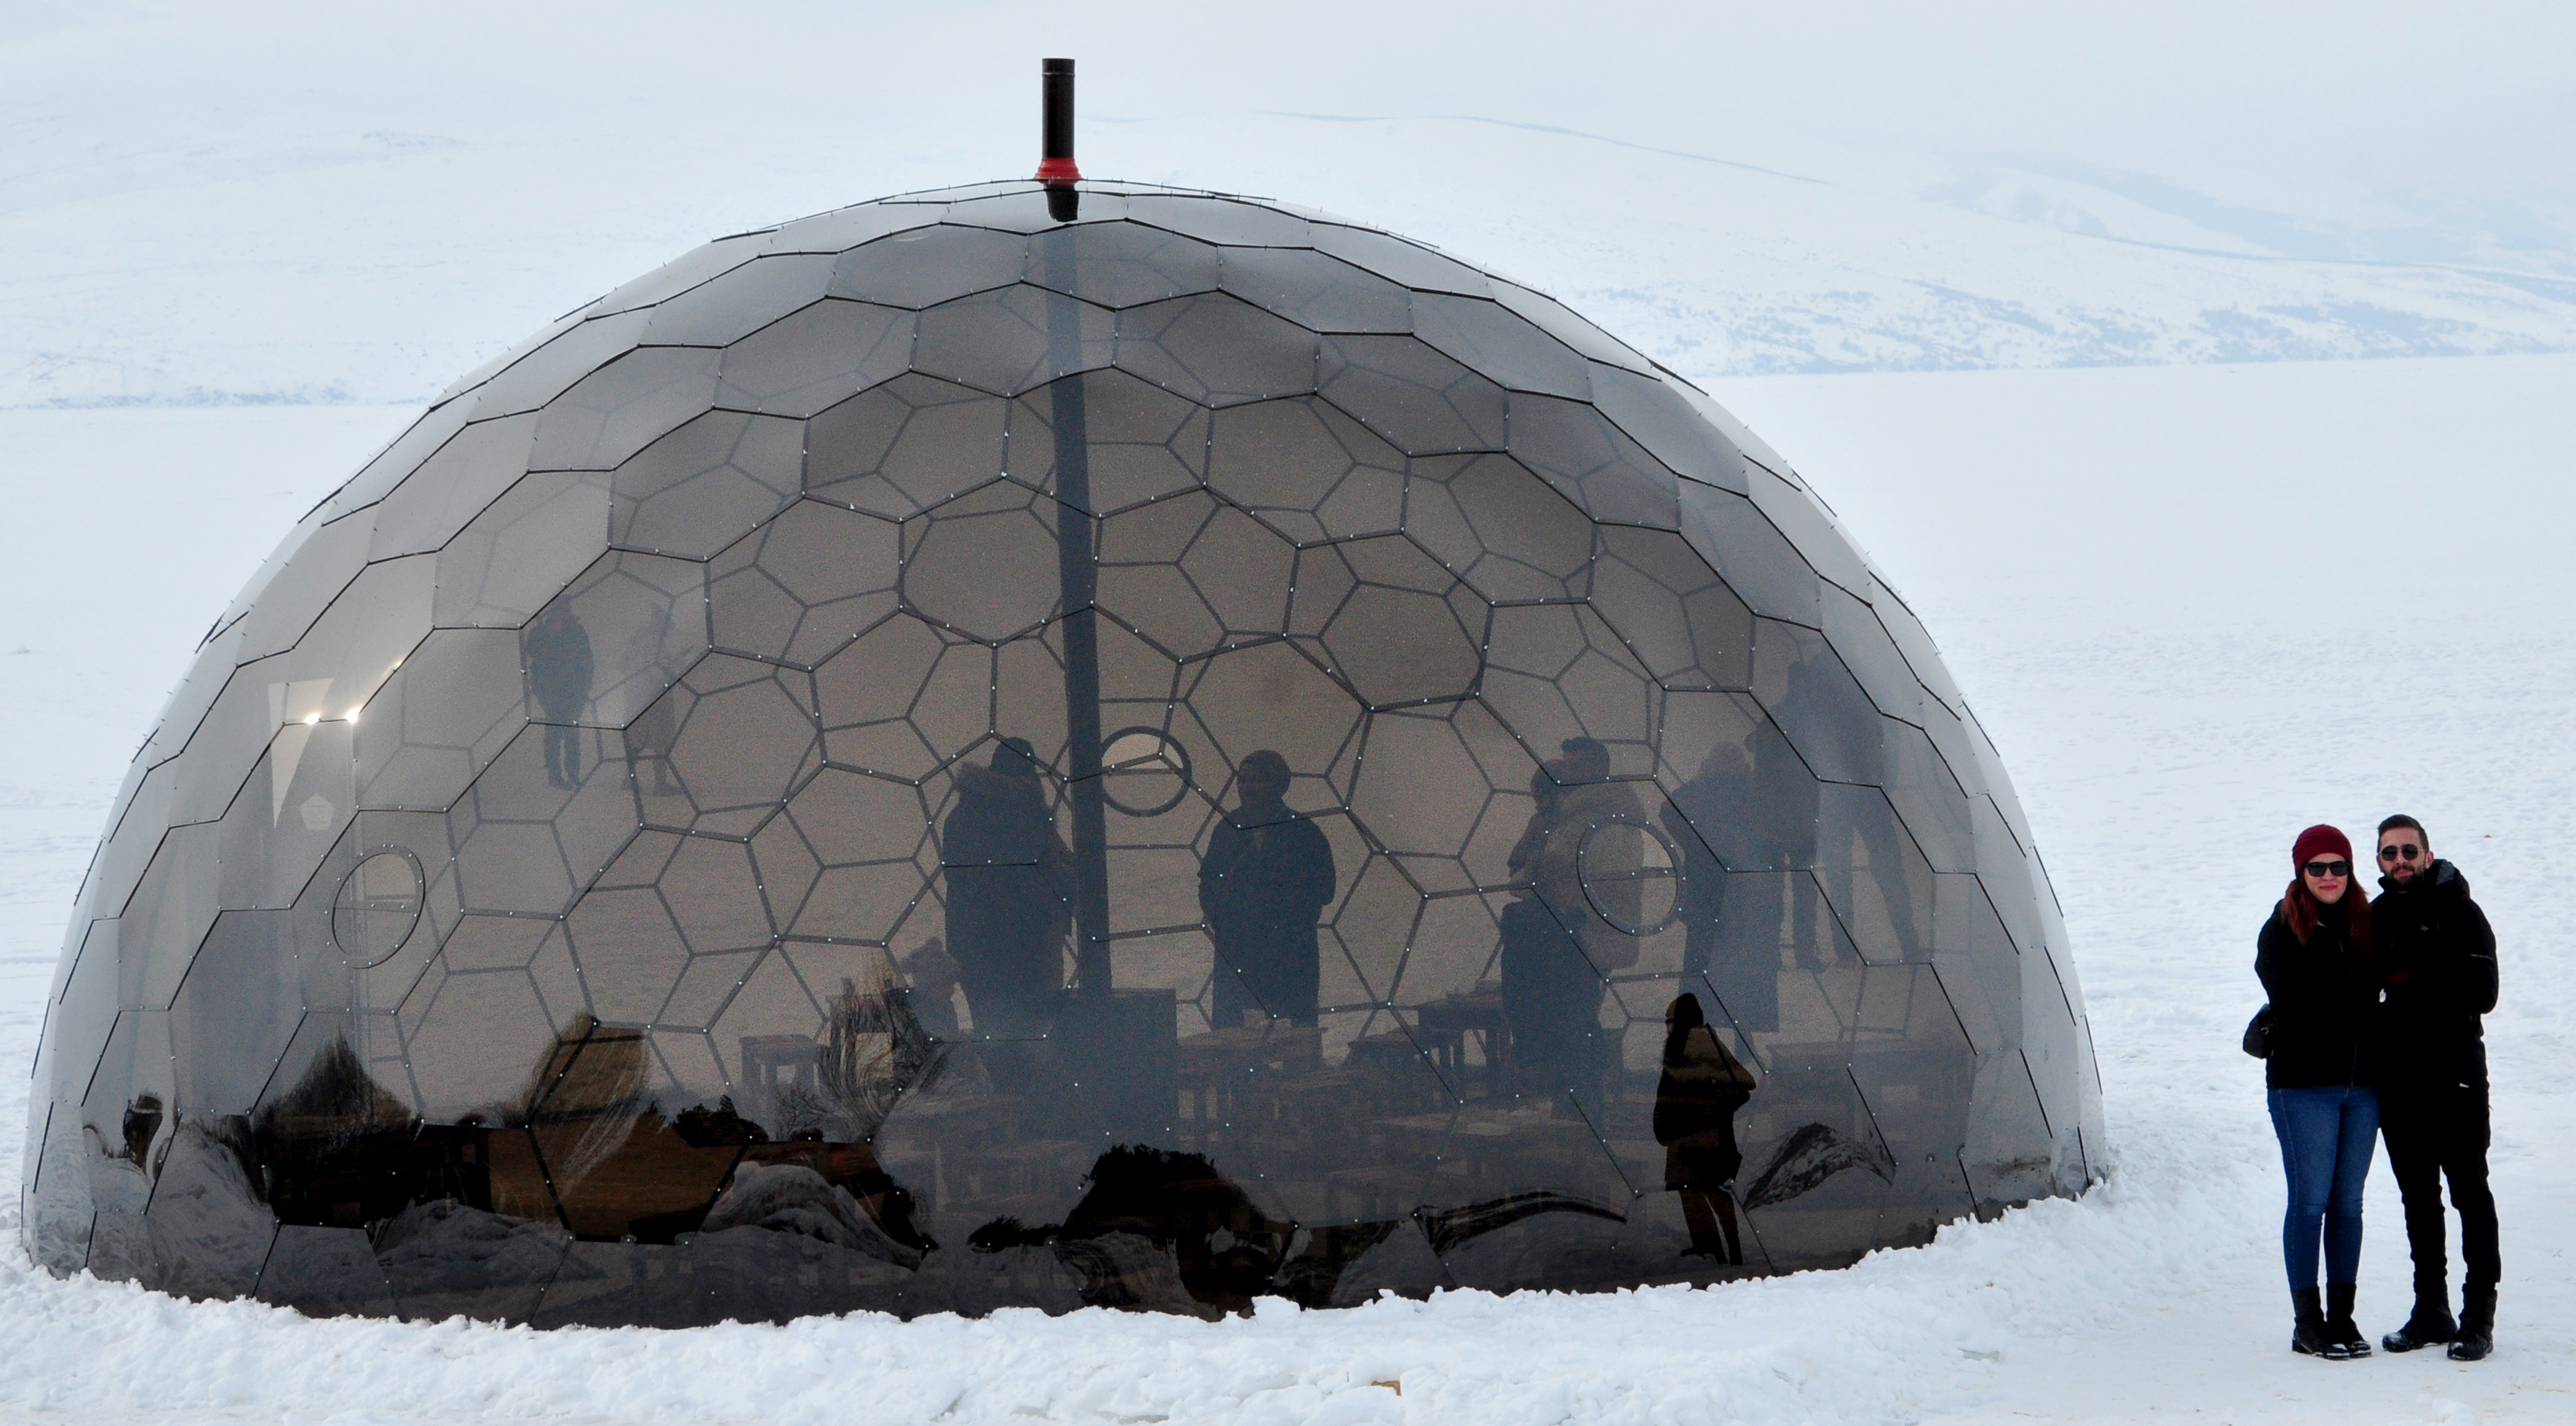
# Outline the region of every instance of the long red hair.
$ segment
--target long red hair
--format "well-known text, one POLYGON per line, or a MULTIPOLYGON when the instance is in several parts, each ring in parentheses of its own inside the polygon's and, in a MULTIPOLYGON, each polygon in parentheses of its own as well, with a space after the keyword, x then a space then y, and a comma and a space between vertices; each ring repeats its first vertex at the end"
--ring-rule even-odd
MULTIPOLYGON (((2325 907, 2306 886, 2304 873, 2295 873, 2279 906, 2279 913, 2297 941, 2304 946, 2321 920, 2325 907)), ((2345 909, 2349 937, 2358 948, 2367 951, 2373 948, 2369 898, 2361 892, 2357 878, 2349 879, 2344 895, 2336 904, 2345 909)))

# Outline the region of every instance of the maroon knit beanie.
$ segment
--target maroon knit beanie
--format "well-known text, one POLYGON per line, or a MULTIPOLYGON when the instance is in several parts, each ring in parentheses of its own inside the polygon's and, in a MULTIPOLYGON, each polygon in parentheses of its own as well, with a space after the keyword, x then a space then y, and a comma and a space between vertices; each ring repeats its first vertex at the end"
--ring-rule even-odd
POLYGON ((2301 831, 2294 844, 2293 853, 2293 869, 2304 868, 2305 864, 2322 853, 2332 853, 2337 857, 2348 862, 2353 859, 2352 847, 2344 834, 2332 825, 2318 824, 2301 831))

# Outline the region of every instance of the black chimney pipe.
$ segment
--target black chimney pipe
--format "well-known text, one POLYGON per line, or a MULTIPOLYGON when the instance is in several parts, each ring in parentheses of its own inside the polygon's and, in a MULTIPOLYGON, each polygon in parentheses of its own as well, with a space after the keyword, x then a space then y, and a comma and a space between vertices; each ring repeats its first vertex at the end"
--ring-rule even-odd
POLYGON ((1074 60, 1070 58, 1046 58, 1042 60, 1043 100, 1042 157, 1034 178, 1047 185, 1050 216, 1060 222, 1071 222, 1078 216, 1079 192, 1074 186, 1082 178, 1074 159, 1074 60))
POLYGON ((1070 58, 1047 58, 1042 60, 1043 92, 1043 126, 1042 159, 1034 177, 1051 186, 1075 183, 1082 178, 1074 160, 1074 60, 1070 58))

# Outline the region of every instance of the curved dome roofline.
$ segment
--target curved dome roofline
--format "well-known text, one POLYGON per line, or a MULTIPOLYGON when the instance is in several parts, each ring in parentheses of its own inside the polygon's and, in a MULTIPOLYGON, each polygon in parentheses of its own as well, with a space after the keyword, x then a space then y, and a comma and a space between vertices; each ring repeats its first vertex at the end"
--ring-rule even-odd
POLYGON ((1112 1304, 1212 1313, 1277 1293, 1317 1306, 1451 1285, 1599 1288, 1831 1265, 2096 1176, 2099 1090, 2062 922, 2008 779, 1917 620, 1790 468, 1703 393, 1538 291, 1377 229, 1266 200, 1093 180, 1061 223, 1035 181, 904 194, 713 241, 571 313, 457 385, 301 522, 213 629, 122 788, 67 941, 42 1043, 21 1207, 31 1254, 49 1268, 331 1310, 597 1324, 1112 1304), (1116 1246, 1137 1221, 1160 1224, 1142 1258, 1116 1246))

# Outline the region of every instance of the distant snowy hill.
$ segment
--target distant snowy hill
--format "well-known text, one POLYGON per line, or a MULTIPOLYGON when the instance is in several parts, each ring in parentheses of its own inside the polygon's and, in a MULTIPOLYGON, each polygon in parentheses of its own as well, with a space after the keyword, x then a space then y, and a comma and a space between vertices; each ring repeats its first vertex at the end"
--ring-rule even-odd
MULTIPOLYGON (((2576 234, 2548 231, 2527 247, 2507 248, 2465 228, 2418 234, 2425 248, 2447 245, 2477 253, 2398 260, 2351 256, 2392 235, 2228 210, 2104 174, 2089 181, 1943 164, 1886 165, 1875 155, 1820 151, 1806 173, 1791 173, 1485 121, 1415 120, 1352 125, 1337 141, 1439 156, 1434 182, 1389 184, 1366 212, 1417 214, 1426 237, 1529 266, 1531 278, 1688 375, 1711 377, 1764 373, 2154 364, 2563 350, 2576 341, 2576 234), (1493 200, 1516 189, 1548 195, 1543 208, 1493 200)), ((1316 147, 1315 134, 1246 133, 1250 152, 1280 143, 1316 147)))
MULTIPOLYGON (((418 401, 555 315, 710 237, 900 190, 1022 174, 1033 160, 1036 39, 972 48, 1019 22, 1004 8, 936 21, 855 8, 763 7, 757 21, 714 29, 676 11, 607 30, 596 11, 478 12, 447 25, 405 11, 264 10, 264 30, 149 4, 89 10, 34 4, 0 18, 0 407, 418 401)), ((2312 216, 2222 201, 2160 178, 2028 155, 1992 162, 1908 144, 1883 115, 1877 138, 1817 138, 1796 111, 1709 143, 1698 90, 1613 112, 1619 75, 1572 69, 1536 89, 1480 86, 1465 68, 1404 88, 1344 82, 1321 99, 1376 99, 1391 117, 1311 112, 1281 102, 1301 85, 1255 66, 1231 92, 1195 63, 1183 94, 1103 27, 1084 88, 1083 163, 1095 175, 1264 193, 1394 228, 1538 283, 1693 379, 1774 373, 2151 364, 2576 350, 2576 203, 2377 202, 2312 216), (1598 92, 1600 132, 1537 122, 1578 86, 1598 92)))

